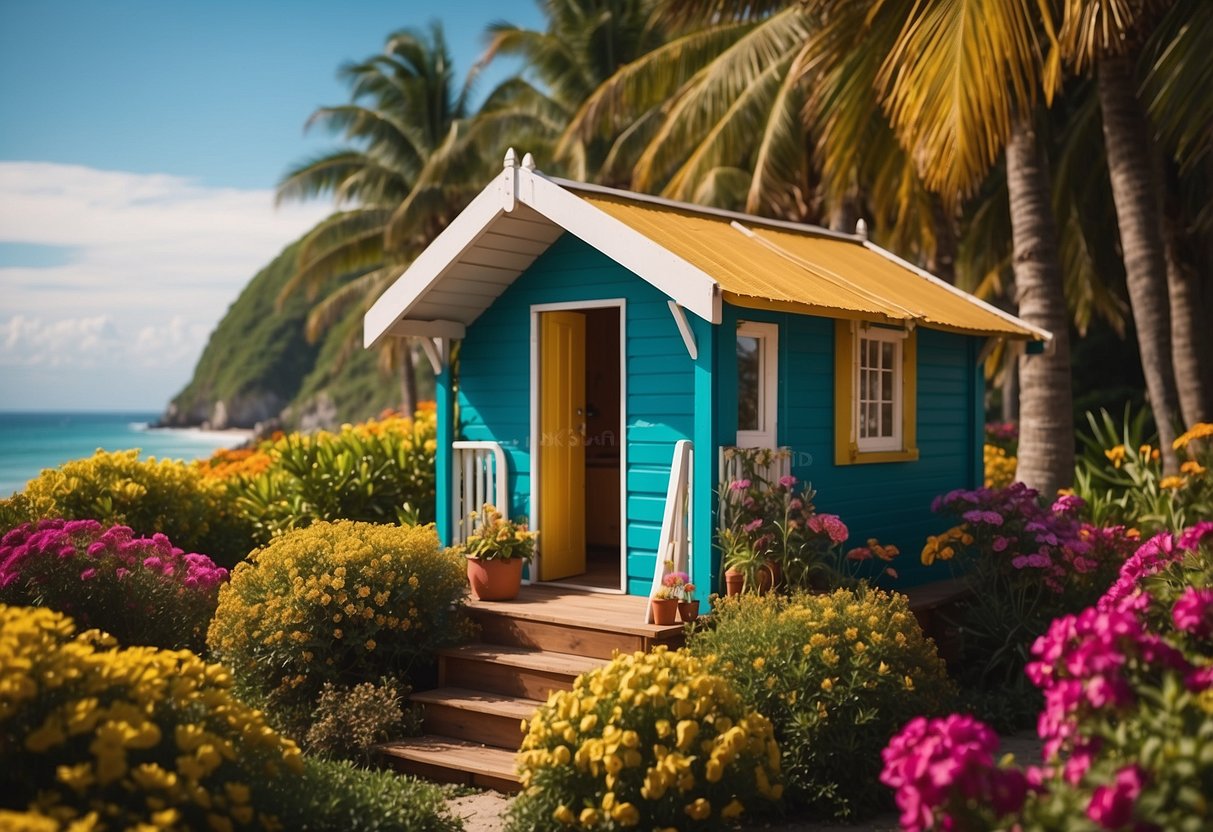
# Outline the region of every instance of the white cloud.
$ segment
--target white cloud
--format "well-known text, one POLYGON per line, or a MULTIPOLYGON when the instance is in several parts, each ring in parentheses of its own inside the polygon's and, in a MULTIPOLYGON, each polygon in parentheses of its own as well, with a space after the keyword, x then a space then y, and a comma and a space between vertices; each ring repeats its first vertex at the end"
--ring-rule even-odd
MULTIPOLYGON (((113 377, 115 392, 137 382, 132 370, 177 368, 176 373, 149 373, 163 389, 152 394, 165 401, 186 381, 210 331, 253 274, 330 210, 322 203, 274 207, 272 191, 208 187, 191 180, 164 174, 140 174, 38 162, 0 162, 0 242, 64 247, 70 250, 64 264, 39 267, 0 264, 0 375, 19 368, 39 368, 48 386, 65 384, 69 376, 53 371, 89 368, 92 376, 113 377)), ((6 395, 0 406, 39 406, 39 391, 26 386, 19 402, 6 395)), ((80 405, 123 407, 124 401, 100 403, 91 400, 80 405)))

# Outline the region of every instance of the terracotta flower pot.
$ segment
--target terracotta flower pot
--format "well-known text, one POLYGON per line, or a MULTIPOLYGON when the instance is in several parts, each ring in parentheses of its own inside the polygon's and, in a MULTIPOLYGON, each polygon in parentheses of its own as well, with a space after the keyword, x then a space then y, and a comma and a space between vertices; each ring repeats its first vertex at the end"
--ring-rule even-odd
POLYGON ((764 566, 758 572, 759 593, 764 594, 774 588, 777 589, 782 581, 782 571, 781 566, 778 562, 771 560, 767 560, 764 566))
POLYGON ((485 560, 477 558, 467 558, 467 573, 473 597, 478 600, 491 601, 502 601, 514 599, 520 590, 523 562, 521 558, 485 560))
POLYGON ((660 626, 671 625, 676 623, 679 607, 679 602, 675 599, 651 599, 653 623, 660 626))
POLYGON ((693 601, 684 601, 678 603, 678 612, 682 621, 688 623, 695 621, 698 617, 699 613, 699 606, 697 602, 693 601))
POLYGON ((738 595, 742 593, 744 586, 744 574, 738 570, 728 569, 725 573, 726 594, 730 596, 738 595))

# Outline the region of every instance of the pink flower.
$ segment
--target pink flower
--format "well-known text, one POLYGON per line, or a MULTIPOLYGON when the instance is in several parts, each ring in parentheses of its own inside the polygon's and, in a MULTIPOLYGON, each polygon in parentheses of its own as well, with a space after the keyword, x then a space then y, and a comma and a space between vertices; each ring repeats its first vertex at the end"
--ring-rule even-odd
POLYGON ((781 487, 790 489, 792 487, 797 483, 796 477, 790 475, 786 475, 779 478, 778 482, 781 487))
POLYGON ((732 482, 729 487, 733 491, 738 492, 743 491, 749 488, 751 484, 751 481, 747 479, 740 479, 732 482))
POLYGON ((1181 536, 1179 542, 1180 548, 1191 551, 1195 551, 1206 538, 1213 537, 1213 521, 1202 521, 1184 531, 1181 536))
POLYGON ((1200 589, 1190 586, 1185 589, 1172 608, 1172 618, 1176 627, 1199 638, 1207 638, 1213 635, 1213 589, 1200 589))
POLYGON ((87 581, 93 579, 97 574, 97 570, 91 567, 84 570, 80 573, 80 579, 83 581, 87 581))
POLYGON ((752 520, 744 525, 744 530, 747 532, 753 532, 761 528, 764 522, 762 518, 757 518, 752 520))
POLYGON ((1144 779, 1143 771, 1135 765, 1122 768, 1116 775, 1112 786, 1100 786, 1095 789, 1087 808, 1087 816, 1105 829, 1119 829, 1128 824, 1133 816, 1134 805, 1142 790, 1144 779))
POLYGON ((871 550, 866 547, 856 547, 847 552, 846 557, 847 559, 855 561, 864 561, 869 559, 873 556, 871 550))
POLYGON ((817 533, 825 533, 833 544, 843 543, 849 535, 849 531, 844 523, 838 516, 830 514, 816 514, 808 522, 809 529, 817 533))

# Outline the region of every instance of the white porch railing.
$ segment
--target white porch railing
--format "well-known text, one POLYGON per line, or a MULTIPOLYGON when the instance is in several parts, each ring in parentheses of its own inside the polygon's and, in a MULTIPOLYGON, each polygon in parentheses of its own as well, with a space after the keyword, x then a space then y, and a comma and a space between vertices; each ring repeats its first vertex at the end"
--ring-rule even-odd
POLYGON ((504 514, 509 515, 508 472, 505 452, 499 443, 488 441, 454 441, 452 445, 452 478, 451 511, 453 534, 452 545, 458 545, 466 541, 477 525, 468 515, 473 511, 479 512, 486 503, 491 503, 504 514))
MULTIPOLYGON (((691 513, 690 489, 693 469, 693 444, 687 440, 678 440, 675 445, 653 579, 649 597, 653 597, 661 586, 665 571, 665 562, 672 561, 674 571, 689 572, 691 513)), ((645 606, 645 623, 652 623, 652 605, 645 606)))

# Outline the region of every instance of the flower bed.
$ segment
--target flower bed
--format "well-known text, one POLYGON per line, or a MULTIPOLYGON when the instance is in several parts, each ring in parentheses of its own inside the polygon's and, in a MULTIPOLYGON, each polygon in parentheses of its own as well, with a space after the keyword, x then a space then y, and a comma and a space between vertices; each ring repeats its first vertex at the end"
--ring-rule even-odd
POLYGON ((340 686, 379 681, 384 675, 407 679, 415 664, 430 663, 435 649, 465 640, 470 632, 461 610, 466 584, 463 559, 452 551, 440 549, 435 531, 428 527, 399 527, 344 521, 322 522, 281 536, 236 567, 230 582, 221 589, 218 607, 207 637, 215 656, 229 665, 246 694, 273 707, 274 718, 301 731, 309 724, 313 707, 326 681, 340 686))
POLYGON ((1207 798, 1213 779, 1213 685, 1213 523, 1205 522, 1177 537, 1166 533, 1148 540, 1124 565, 1118 580, 1097 603, 1078 614, 1059 617, 1033 646, 1028 675, 1045 696, 1037 730, 1044 743, 1044 765, 1022 769, 995 764, 990 730, 965 718, 914 721, 886 748, 882 780, 896 790, 904 829, 1002 829, 1017 821, 1029 828, 1142 828, 1203 830, 1213 824, 1213 808, 1207 798))
POLYGON ((660 647, 652 652, 619 656, 608 665, 579 677, 572 691, 553 693, 532 719, 519 756, 519 769, 524 791, 511 805, 509 828, 519 832, 537 830, 642 828, 723 829, 744 814, 759 814, 781 797, 780 755, 769 720, 747 707, 728 681, 715 673, 711 662, 660 647))
POLYGON ((32 604, 49 607, 72 615, 80 626, 100 628, 126 645, 143 644, 171 649, 186 648, 200 652, 204 645, 206 630, 216 606, 219 587, 229 575, 204 555, 185 553, 162 534, 140 539, 126 526, 104 527, 99 521, 52 519, 23 524, 0 538, 0 602, 19 605, 32 604))
POLYGON ((748 706, 771 718, 781 748, 787 803, 815 816, 851 820, 875 813, 888 803, 888 795, 877 782, 881 748, 898 728, 915 715, 941 713, 951 705, 954 692, 933 643, 925 638, 902 595, 863 589, 856 591, 840 590, 828 595, 759 596, 747 595, 720 599, 713 609, 713 627, 693 633, 688 644, 695 655, 716 657, 719 671, 732 681, 748 706))
POLYGON ((271 793, 280 779, 300 775, 304 764, 296 744, 272 731, 262 715, 233 698, 229 674, 220 666, 207 664, 188 651, 165 651, 146 647, 116 648, 112 639, 92 632, 78 635, 71 619, 51 610, 0 605, 0 737, 0 805, 32 823, 38 818, 122 828, 139 824, 183 828, 224 828, 274 825, 271 793))

